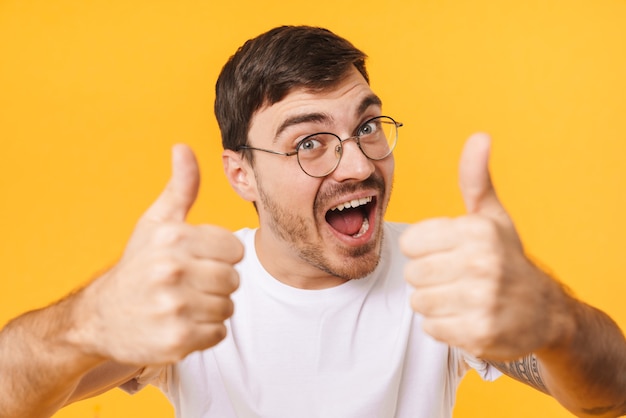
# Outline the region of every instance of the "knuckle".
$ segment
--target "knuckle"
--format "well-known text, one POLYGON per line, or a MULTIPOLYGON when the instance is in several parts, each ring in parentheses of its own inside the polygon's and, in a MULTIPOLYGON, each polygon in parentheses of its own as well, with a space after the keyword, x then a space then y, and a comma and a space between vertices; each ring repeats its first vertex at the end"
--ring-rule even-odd
POLYGON ((225 298, 221 305, 221 307, 219 313, 222 319, 224 320, 229 318, 233 315, 234 311, 234 304, 232 300, 228 298, 225 298))
POLYGON ((180 282, 180 281, 184 275, 185 271, 183 264, 171 255, 162 256, 162 257, 152 264, 152 279, 158 282, 166 284, 174 284, 180 282))
POLYGON ((472 272, 479 277, 494 277, 496 278, 501 277, 504 269, 501 258, 498 254, 491 252, 485 252, 473 258, 469 261, 469 266, 472 272))
POLYGON ((213 279, 212 283, 213 291, 218 294, 229 295, 239 288, 240 280, 239 274, 231 265, 222 263, 215 263, 213 270, 213 279))
POLYGON ((235 236, 229 232, 227 237, 229 244, 231 257, 231 261, 234 263, 240 262, 244 255, 244 247, 242 242, 235 236))
POLYGON ((216 344, 225 339, 227 335, 227 329, 224 323, 214 324, 207 336, 208 341, 211 346, 216 344))
POLYGON ((493 220, 483 217, 479 216, 471 216, 468 222, 466 222, 465 227, 468 233, 475 237, 479 237, 483 240, 488 242, 492 242, 498 239, 499 235, 499 231, 498 226, 493 220))
POLYGON ((188 311, 188 306, 185 300, 177 295, 171 292, 160 292, 157 298, 156 306, 162 317, 167 318, 179 318, 184 316, 188 311))
POLYGON ((240 284, 240 277, 238 272, 233 268, 230 268, 231 272, 229 276, 229 280, 226 282, 230 284, 230 289, 229 294, 232 293, 238 289, 240 284))
POLYGON ((187 231, 183 228, 181 224, 160 224, 157 228, 154 234, 154 238, 157 243, 163 246, 174 246, 178 245, 186 239, 187 235, 187 231))

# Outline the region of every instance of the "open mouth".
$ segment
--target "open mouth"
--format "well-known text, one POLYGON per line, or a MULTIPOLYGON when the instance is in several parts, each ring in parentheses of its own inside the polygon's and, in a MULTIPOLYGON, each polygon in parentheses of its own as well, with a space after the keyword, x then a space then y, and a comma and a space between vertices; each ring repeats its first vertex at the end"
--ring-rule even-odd
POLYGON ((326 214, 325 219, 332 228, 341 234, 350 236, 357 239, 367 233, 370 227, 370 216, 375 204, 375 198, 371 196, 362 198, 355 199, 342 203, 330 209, 326 214))

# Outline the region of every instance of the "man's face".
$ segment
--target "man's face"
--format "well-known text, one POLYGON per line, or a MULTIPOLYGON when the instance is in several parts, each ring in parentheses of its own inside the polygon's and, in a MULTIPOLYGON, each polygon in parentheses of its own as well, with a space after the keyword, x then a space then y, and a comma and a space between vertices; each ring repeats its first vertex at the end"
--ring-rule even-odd
MULTIPOLYGON (((257 237, 257 250, 263 264, 277 279, 303 287, 325 287, 334 281, 360 278, 372 272, 378 262, 381 248, 383 215, 388 203, 391 191, 394 163, 393 155, 379 161, 368 160, 353 139, 343 143, 343 156, 335 171, 323 178, 310 177, 300 169, 296 156, 288 157, 255 152, 253 168, 257 193, 256 203, 259 215, 260 227, 257 237)), ((331 132, 342 138, 353 136, 364 121, 381 114, 380 102, 360 73, 355 68, 337 86, 319 93, 296 89, 278 103, 262 108, 253 115, 249 132, 249 145, 282 152, 294 151, 298 142, 307 135, 320 132, 331 132)))

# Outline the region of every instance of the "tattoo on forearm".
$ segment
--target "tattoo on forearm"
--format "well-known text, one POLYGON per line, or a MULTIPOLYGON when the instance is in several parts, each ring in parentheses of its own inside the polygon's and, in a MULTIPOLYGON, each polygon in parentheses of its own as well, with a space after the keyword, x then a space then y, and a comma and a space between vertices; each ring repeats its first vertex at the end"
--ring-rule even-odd
POLYGON ((490 361, 491 364, 507 375, 523 383, 527 384, 544 393, 549 394, 549 392, 542 379, 538 366, 538 362, 534 355, 532 355, 510 362, 496 362, 490 361))
MULTIPOLYGON (((489 361, 490 364, 497 368, 505 374, 542 392, 550 395, 548 390, 542 379, 539 369, 537 360, 533 354, 528 356, 511 362, 501 362, 489 361)), ((608 413, 619 414, 614 416, 619 416, 626 415, 626 401, 619 404, 599 406, 591 408, 583 408, 581 411, 590 416, 604 416, 608 413)))

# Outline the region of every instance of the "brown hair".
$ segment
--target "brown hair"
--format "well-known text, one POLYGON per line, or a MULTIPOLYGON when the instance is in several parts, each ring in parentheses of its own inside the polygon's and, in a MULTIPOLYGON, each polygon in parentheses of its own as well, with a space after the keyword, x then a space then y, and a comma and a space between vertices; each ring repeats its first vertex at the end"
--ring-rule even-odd
POLYGON ((215 113, 221 131, 223 148, 235 150, 240 146, 246 144, 251 118, 258 109, 265 105, 271 105, 280 101, 294 88, 304 88, 312 90, 323 90, 340 82, 353 65, 369 83, 365 63, 366 55, 349 42, 326 29, 306 26, 281 26, 273 29, 253 39, 247 41, 225 64, 216 83, 215 113))

